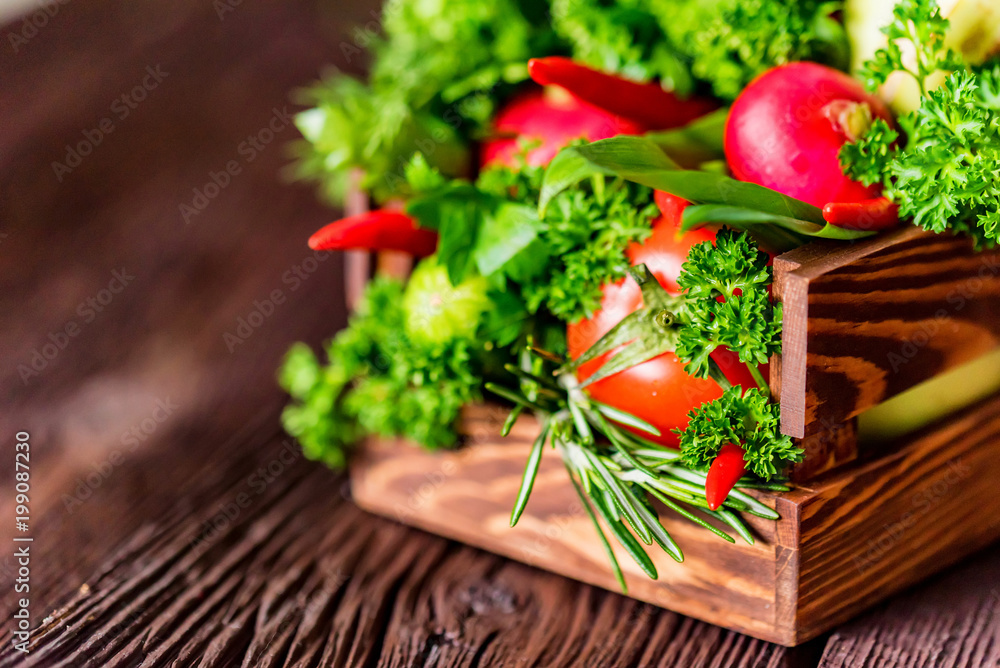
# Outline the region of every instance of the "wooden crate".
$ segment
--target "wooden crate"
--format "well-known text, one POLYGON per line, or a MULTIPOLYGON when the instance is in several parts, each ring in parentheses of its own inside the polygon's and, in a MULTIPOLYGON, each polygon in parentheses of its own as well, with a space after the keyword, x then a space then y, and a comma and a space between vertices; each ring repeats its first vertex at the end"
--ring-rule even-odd
MULTIPOLYGON (((618 554, 632 597, 787 646, 801 643, 839 624, 866 607, 1000 538, 1000 497, 994 490, 1000 475, 1000 396, 988 398, 897 442, 858 450, 857 416, 906 389, 1000 346, 1000 252, 975 253, 968 241, 907 228, 855 244, 816 243, 785 254, 775 261, 775 294, 785 305, 784 353, 772 361, 771 380, 781 402, 783 431, 799 440, 808 456, 792 473, 797 484, 789 493, 756 495, 781 515, 780 521, 748 519, 757 539, 753 546, 727 543, 660 507, 660 518, 686 555, 681 565, 656 550, 650 550, 660 576, 650 581, 619 547, 618 554)), ((498 406, 471 407, 463 418, 464 448, 432 454, 401 442, 369 440, 351 468, 354 498, 365 509, 560 574, 612 590, 618 589, 595 533, 554 453, 547 451, 529 504, 516 529, 508 528, 509 513, 538 423, 523 417, 506 440, 498 435, 506 412, 498 406)))

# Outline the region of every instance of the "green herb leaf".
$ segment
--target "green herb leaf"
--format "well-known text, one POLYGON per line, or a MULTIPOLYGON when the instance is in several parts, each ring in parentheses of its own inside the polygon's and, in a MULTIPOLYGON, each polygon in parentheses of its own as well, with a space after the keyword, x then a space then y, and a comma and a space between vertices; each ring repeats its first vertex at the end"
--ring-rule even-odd
POLYGON ((619 136, 585 145, 564 148, 553 160, 546 171, 542 186, 539 204, 541 212, 545 211, 554 197, 567 188, 595 174, 616 176, 656 189, 663 190, 696 204, 723 204, 823 225, 822 213, 819 208, 755 184, 740 181, 715 173, 681 169, 649 138, 629 136, 619 136))
POLYGON ((347 451, 362 435, 402 436, 430 448, 452 447, 459 441, 455 428, 462 406, 480 399, 482 368, 477 342, 465 338, 429 343, 419 342, 407 337, 403 307, 403 285, 394 279, 378 278, 371 283, 349 325, 326 345, 327 364, 322 364, 307 347, 299 343, 290 350, 278 378, 293 399, 282 415, 284 428, 301 443, 305 456, 322 461, 333 468, 343 467, 347 451))
POLYGON ((711 204, 688 206, 683 212, 682 229, 686 231, 710 224, 720 224, 754 233, 760 231, 762 226, 775 225, 794 234, 778 240, 786 247, 796 247, 804 244, 808 237, 842 240, 852 240, 872 236, 876 232, 852 230, 825 223, 821 224, 743 207, 711 204))
POLYGON ((541 460, 545 444, 548 438, 549 425, 545 423, 534 441, 531 452, 527 461, 518 494, 511 513, 510 526, 515 527, 529 499, 541 460))
POLYGON ((922 94, 919 109, 897 119, 901 134, 878 120, 858 142, 843 146, 839 156, 847 174, 868 184, 882 182, 885 195, 899 205, 900 218, 912 218, 914 224, 937 233, 950 231, 969 234, 980 246, 996 244, 1000 239, 1000 155, 1000 109, 997 93, 1000 88, 1000 63, 970 70, 944 42, 948 25, 933 0, 904 0, 894 8, 894 20, 885 30, 890 42, 864 66, 871 85, 879 85, 894 71, 905 70, 920 83, 922 94), (937 90, 930 90, 930 76, 941 70, 954 70, 937 90), (906 45, 916 53, 915 66, 908 67, 903 53, 906 45))
POLYGON ((709 161, 724 159, 724 131, 730 109, 724 108, 705 115, 680 128, 647 133, 645 136, 655 144, 682 168, 694 169, 709 161))

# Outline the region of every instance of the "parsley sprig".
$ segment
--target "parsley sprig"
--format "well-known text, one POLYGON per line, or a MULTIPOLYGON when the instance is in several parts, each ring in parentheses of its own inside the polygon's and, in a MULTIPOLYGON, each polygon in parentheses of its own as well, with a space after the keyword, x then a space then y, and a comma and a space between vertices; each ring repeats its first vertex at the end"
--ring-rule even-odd
POLYGON ((723 228, 717 235, 716 243, 702 242, 691 249, 678 280, 679 286, 686 291, 687 321, 679 330, 676 352, 690 375, 703 378, 708 376, 710 355, 721 347, 737 353, 766 395, 767 384, 756 367, 767 362, 780 348, 781 322, 781 305, 772 305, 768 291, 772 279, 767 254, 761 251, 746 234, 723 228))
POLYGON ((750 472, 764 480, 769 480, 779 475, 787 464, 800 461, 804 452, 795 446, 791 438, 780 433, 778 404, 770 402, 767 394, 754 387, 744 392, 740 386, 728 388, 719 399, 704 404, 698 409, 691 411, 688 427, 679 433, 683 462, 695 469, 704 469, 710 465, 721 448, 728 443, 738 443, 744 450, 744 459, 750 472))
POLYGON ((997 139, 1000 129, 1000 64, 972 69, 943 43, 948 23, 933 0, 906 0, 895 7, 893 22, 884 30, 890 42, 862 69, 870 88, 883 84, 894 71, 906 72, 919 83, 922 94, 920 108, 899 118, 899 132, 879 118, 858 142, 843 146, 840 157, 847 174, 867 184, 882 183, 887 197, 899 204, 901 217, 913 219, 914 224, 935 232, 955 231, 971 235, 980 246, 1000 242, 1000 143, 997 139), (902 45, 906 41, 916 53, 915 64, 907 64, 902 45), (941 71, 951 71, 940 86, 933 90, 931 84, 941 71))

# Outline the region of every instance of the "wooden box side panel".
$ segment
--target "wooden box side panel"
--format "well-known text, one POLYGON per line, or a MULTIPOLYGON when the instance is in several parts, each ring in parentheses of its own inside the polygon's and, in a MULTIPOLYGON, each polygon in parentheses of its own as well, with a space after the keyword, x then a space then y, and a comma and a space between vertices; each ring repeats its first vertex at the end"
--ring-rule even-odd
POLYGON ((781 355, 777 367, 783 432, 798 438, 840 424, 908 388, 1000 346, 1000 249, 977 253, 967 238, 932 234, 912 227, 852 245, 815 244, 784 254, 775 261, 775 292, 784 305, 785 320, 781 355))
MULTIPOLYGON (((499 438, 499 425, 479 407, 469 421, 472 443, 457 451, 429 453, 402 442, 370 440, 351 467, 352 491, 357 503, 365 509, 495 553, 613 591, 620 591, 592 524, 567 479, 567 473, 555 451, 545 452, 531 499, 516 528, 509 528, 510 511, 537 426, 532 419, 522 419, 508 439, 499 438)), ((616 553, 625 575, 631 597, 771 641, 792 644, 792 606, 782 605, 778 594, 788 590, 777 581, 776 552, 778 539, 776 523, 760 520, 751 525, 759 539, 753 547, 741 541, 731 545, 661 508, 662 522, 686 554, 684 563, 677 563, 656 547, 647 549, 660 575, 657 581, 650 580, 616 543, 616 553)))
POLYGON ((834 476, 809 490, 792 492, 778 504, 778 512, 787 513, 787 505, 798 506, 800 537, 799 599, 796 621, 799 635, 810 637, 842 622, 877 601, 941 569, 973 551, 1000 538, 1000 494, 996 493, 1000 472, 1000 397, 994 397, 927 431, 891 454, 834 476))

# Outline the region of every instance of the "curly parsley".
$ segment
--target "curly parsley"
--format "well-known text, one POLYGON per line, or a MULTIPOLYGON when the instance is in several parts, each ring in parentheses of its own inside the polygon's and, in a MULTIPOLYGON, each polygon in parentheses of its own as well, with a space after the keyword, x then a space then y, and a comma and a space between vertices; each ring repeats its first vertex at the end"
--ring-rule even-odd
POLYGON ((779 405, 771 402, 767 383, 756 368, 781 349, 781 304, 772 305, 768 288, 773 280, 767 254, 758 249, 746 233, 724 228, 718 234, 715 244, 704 242, 692 247, 677 282, 685 291, 686 320, 678 332, 676 353, 692 376, 709 377, 711 369, 710 355, 720 347, 736 352, 754 377, 759 388, 726 387, 723 396, 690 412, 688 428, 675 432, 679 435, 683 462, 695 468, 707 467, 727 442, 743 447, 747 469, 766 481, 777 475, 790 463, 801 461, 803 451, 793 445, 791 438, 780 433, 779 405))
POLYGON ((781 305, 772 306, 768 289, 772 279, 767 254, 759 250, 747 234, 724 228, 717 235, 716 243, 704 242, 692 247, 678 280, 678 285, 686 291, 686 307, 687 321, 679 330, 676 352, 690 375, 703 378, 709 376, 709 356, 720 347, 731 349, 753 371, 781 349, 781 305))
POLYGON ((1000 128, 1000 64, 969 70, 955 53, 943 45, 948 23, 932 0, 906 0, 895 7, 893 23, 884 30, 890 44, 877 52, 873 60, 866 63, 863 72, 870 87, 877 88, 895 71, 905 71, 919 82, 922 93, 920 108, 897 119, 902 134, 879 119, 857 143, 844 145, 840 157, 846 173, 868 185, 882 182, 887 197, 899 205, 901 217, 912 218, 915 225, 937 232, 953 231, 969 234, 982 246, 1000 242, 1000 128), (899 42, 910 42, 916 52, 915 65, 907 65, 899 42), (941 70, 953 70, 938 88, 931 90, 929 79, 941 70))
POLYGON ((336 203, 342 199, 351 168, 361 168, 365 179, 362 186, 381 201, 396 195, 405 184, 402 169, 416 150, 424 150, 435 165, 451 176, 467 172, 470 165, 469 140, 486 128, 498 103, 512 92, 513 86, 527 79, 526 60, 555 52, 556 41, 545 17, 547 8, 544 3, 528 3, 515 0, 452 0, 447 3, 389 0, 382 13, 383 37, 360 33, 353 43, 344 41, 342 51, 349 61, 365 50, 371 52, 371 74, 366 83, 340 72, 328 77, 300 95, 300 101, 312 108, 298 115, 295 121, 305 140, 295 147, 299 160, 294 170, 298 177, 319 182, 322 194, 336 203))
POLYGON ((727 389, 719 399, 706 403, 689 413, 689 424, 685 430, 676 432, 680 435, 682 462, 693 468, 705 468, 710 465, 722 447, 728 443, 739 444, 743 449, 747 470, 767 481, 781 473, 787 464, 802 461, 803 450, 795 446, 791 438, 779 432, 779 406, 757 389, 751 388, 744 393, 739 385, 727 389))
POLYGON ((368 287, 362 302, 346 328, 326 345, 327 364, 321 363, 307 345, 298 344, 289 351, 279 375, 280 384, 294 399, 283 411, 282 419, 285 429, 299 440, 307 457, 321 461, 335 469, 344 466, 347 448, 365 434, 406 437, 430 448, 453 446, 458 440, 454 429, 461 407, 480 398, 482 382, 481 345, 472 339, 460 338, 439 342, 415 342, 406 333, 403 284, 397 280, 377 277, 368 287))

